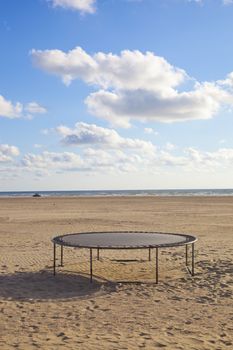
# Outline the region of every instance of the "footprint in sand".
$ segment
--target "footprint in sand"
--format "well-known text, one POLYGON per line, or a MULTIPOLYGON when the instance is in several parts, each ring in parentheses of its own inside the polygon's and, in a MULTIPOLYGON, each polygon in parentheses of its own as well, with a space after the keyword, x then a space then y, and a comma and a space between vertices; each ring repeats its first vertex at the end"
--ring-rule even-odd
POLYGON ((227 346, 231 346, 232 344, 232 342, 228 340, 221 340, 221 342, 227 346))
POLYGON ((196 338, 193 337, 189 339, 194 343, 194 344, 199 345, 203 344, 205 342, 203 340, 196 338))
POLYGON ((158 342, 157 341, 154 345, 159 348, 165 348, 167 345, 163 343, 158 342))

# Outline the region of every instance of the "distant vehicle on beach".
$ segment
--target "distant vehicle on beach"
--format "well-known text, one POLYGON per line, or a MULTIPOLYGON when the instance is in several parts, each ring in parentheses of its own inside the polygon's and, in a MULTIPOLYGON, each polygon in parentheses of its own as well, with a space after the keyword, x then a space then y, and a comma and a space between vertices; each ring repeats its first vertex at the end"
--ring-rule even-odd
POLYGON ((34 196, 32 197, 40 197, 42 196, 38 193, 36 193, 32 195, 34 196))

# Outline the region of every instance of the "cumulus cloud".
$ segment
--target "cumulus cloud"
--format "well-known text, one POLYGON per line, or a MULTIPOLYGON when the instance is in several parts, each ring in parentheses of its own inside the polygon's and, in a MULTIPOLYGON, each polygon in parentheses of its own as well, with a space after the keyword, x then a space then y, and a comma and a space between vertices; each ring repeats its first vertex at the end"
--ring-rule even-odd
POLYGON ((19 149, 15 146, 10 145, 6 144, 0 144, 0 162, 10 162, 14 159, 13 158, 18 156, 19 154, 19 149))
POLYGON ((206 151, 199 150, 195 148, 189 147, 184 149, 180 151, 180 154, 174 154, 173 151, 177 147, 167 147, 167 144, 164 149, 162 149, 157 153, 156 158, 160 166, 165 165, 171 167, 181 167, 187 171, 212 171, 218 169, 233 169, 233 148, 219 148, 218 150, 210 152, 206 151))
POLYGON ((24 155, 20 162, 20 168, 32 172, 54 173, 71 171, 92 173, 90 172, 124 172, 137 171, 137 169, 142 169, 149 166, 155 159, 156 147, 150 142, 135 138, 125 138, 119 135, 115 130, 101 127, 94 124, 90 124, 79 122, 72 129, 65 126, 58 126, 55 130, 61 137, 62 144, 68 146, 77 146, 77 153, 71 152, 51 152, 45 151, 38 154, 31 153, 24 155))
POLYGON ((191 163, 193 162, 195 166, 203 168, 207 168, 224 167, 232 166, 233 158, 233 149, 231 148, 221 148, 213 152, 204 152, 190 147, 185 150, 186 155, 190 162, 191 163))
POLYGON ((100 147, 115 149, 132 149, 143 151, 152 152, 155 150, 155 146, 150 142, 139 139, 125 138, 121 137, 115 130, 98 126, 94 124, 89 124, 82 122, 78 122, 73 129, 71 129, 65 126, 60 126, 55 129, 62 137, 62 143, 66 145, 74 145, 78 146, 87 145, 94 145, 100 147))
POLYGON ((165 150, 171 151, 177 148, 176 147, 174 144, 173 144, 169 142, 167 142, 165 148, 167 149, 165 150))
POLYGON ((28 118, 28 116, 32 117, 31 113, 32 114, 40 114, 45 113, 47 112, 45 108, 41 106, 36 102, 31 102, 27 104, 24 106, 22 103, 18 102, 14 103, 6 99, 1 95, 0 96, 0 117, 3 117, 11 119, 22 118, 28 118), (30 115, 27 114, 30 113, 30 115))
POLYGON ((222 103, 229 103, 233 96, 224 91, 214 84, 209 83, 197 84, 194 90, 187 92, 183 92, 179 93, 176 91, 172 94, 163 97, 153 91, 141 90, 128 91, 124 90, 112 92, 103 90, 90 94, 86 100, 86 103, 90 112, 95 115, 106 119, 121 127, 129 127, 131 119, 137 119, 143 121, 157 121, 164 122, 185 121, 197 119, 208 119, 214 116, 220 110, 222 103))
POLYGON ((228 74, 225 79, 221 80, 218 80, 217 82, 221 87, 221 85, 229 88, 233 88, 233 72, 232 72, 228 74))
POLYGON ((168 143, 161 147, 147 147, 143 149, 140 148, 140 143, 134 145, 128 144, 126 139, 126 144, 120 142, 121 147, 112 147, 112 143, 107 139, 101 136, 104 140, 99 143, 94 139, 89 139, 88 144, 85 143, 86 147, 81 147, 77 148, 77 152, 56 152, 42 151, 39 153, 30 153, 23 155, 21 159, 18 159, 19 151, 17 147, 8 145, 0 145, 0 177, 3 179, 12 175, 23 176, 27 173, 36 176, 46 176, 71 172, 91 174, 95 173, 104 174, 116 174, 125 173, 132 174, 137 173, 152 174, 168 172, 173 172, 177 173, 177 171, 193 173, 200 172, 208 173, 220 171, 233 171, 233 148, 222 147, 212 152, 204 151, 192 147, 181 149, 168 143))
POLYGON ((0 117, 4 117, 12 119, 17 118, 19 118, 21 115, 23 108, 22 104, 18 102, 14 104, 10 101, 6 99, 1 95, 0 96, 0 117))
POLYGON ((31 53, 34 64, 44 70, 61 78, 66 85, 75 79, 79 79, 99 90, 91 93, 85 100, 89 113, 107 120, 112 124, 122 127, 129 127, 132 120, 168 122, 188 121, 198 119, 209 119, 218 113, 222 107, 233 105, 233 72, 225 79, 214 82, 199 82, 192 80, 184 70, 173 66, 164 59, 151 52, 130 51, 126 50, 117 55, 111 53, 107 54, 100 52, 89 56, 82 48, 78 47, 66 53, 60 50, 32 50, 31 53), (182 88, 183 84, 188 81, 194 84, 189 90, 182 88))
POLYGON ((155 55, 151 52, 147 52, 144 54, 137 50, 133 51, 126 50, 121 52, 119 56, 111 53, 107 54, 99 52, 91 56, 80 47, 76 47, 75 49, 71 50, 66 53, 60 50, 32 50, 31 53, 34 64, 38 67, 48 72, 61 77, 64 83, 68 84, 75 79, 81 79, 88 84, 100 86, 105 89, 109 88, 126 89, 132 90, 144 88, 162 93, 172 92, 171 88, 177 86, 184 81, 187 76, 184 70, 175 67, 170 64, 163 58, 155 55))
POLYGON ((83 162, 79 155, 70 152, 66 152, 60 153, 44 151, 40 154, 35 154, 31 153, 27 154, 23 157, 21 161, 21 165, 26 168, 31 169, 56 170, 67 169, 65 170, 77 169, 83 166, 83 162))
POLYGON ((153 158, 151 153, 144 155, 138 153, 122 151, 123 150, 108 150, 89 148, 84 151, 84 156, 87 161, 89 165, 89 169, 93 171, 101 172, 105 171, 106 172, 114 172, 129 173, 148 168, 148 160, 153 158))
POLYGON ((75 11, 79 11, 82 13, 94 13, 95 11, 95 0, 48 0, 53 3, 51 4, 55 7, 61 7, 66 9, 70 9, 75 11))
POLYGON ((68 146, 77 147, 77 152, 54 152, 44 151, 39 154, 35 154, 31 153, 24 155, 20 162, 20 168, 35 173, 41 172, 46 174, 70 172, 103 173, 129 173, 138 172, 155 173, 158 171, 181 169, 185 171, 212 171, 218 168, 232 168, 233 160, 233 149, 229 148, 220 148, 214 152, 208 152, 189 147, 189 148, 182 149, 168 142, 163 147, 156 147, 153 143, 135 138, 129 138, 123 137, 113 129, 101 127, 94 124, 90 124, 82 122, 77 122, 73 128, 62 125, 54 129, 61 137, 61 141, 63 145, 68 146))
POLYGON ((64 152, 60 153, 50 152, 42 152, 40 155, 31 153, 24 156, 21 161, 20 168, 32 172, 39 172, 48 174, 70 172, 84 172, 88 173, 99 172, 111 173, 113 171, 122 172, 137 171, 137 167, 140 159, 140 164, 144 163, 141 157, 137 155, 125 153, 119 150, 111 150, 95 149, 89 146, 84 152, 82 156, 72 152, 64 152))
POLYGON ((18 171, 27 171, 36 174, 48 174, 71 172, 80 173, 78 172, 107 174, 108 173, 126 173, 143 172, 147 174, 152 173, 177 170, 189 172, 211 172, 224 169, 232 170, 233 158, 233 149, 229 148, 221 148, 213 152, 202 151, 194 148, 189 148, 181 150, 179 154, 175 154, 172 149, 163 148, 159 149, 155 149, 153 153, 149 152, 137 152, 134 150, 129 151, 118 149, 104 149, 89 147, 84 149, 83 153, 79 154, 72 152, 43 152, 40 154, 34 154, 32 153, 24 155, 17 167, 18 171))

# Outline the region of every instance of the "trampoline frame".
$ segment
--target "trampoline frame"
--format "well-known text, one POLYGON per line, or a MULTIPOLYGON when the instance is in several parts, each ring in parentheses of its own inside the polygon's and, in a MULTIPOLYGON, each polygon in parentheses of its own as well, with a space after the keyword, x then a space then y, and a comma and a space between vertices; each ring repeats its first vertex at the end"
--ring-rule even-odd
POLYGON ((90 253, 90 282, 93 283, 93 249, 96 249, 97 253, 97 260, 100 260, 100 250, 106 250, 104 249, 112 250, 116 250, 148 249, 148 261, 151 261, 151 250, 155 249, 156 253, 155 262, 155 283, 158 284, 159 278, 159 248, 164 248, 180 246, 185 246, 185 266, 188 272, 193 277, 195 273, 195 243, 198 239, 194 236, 186 234, 172 233, 159 232, 139 231, 107 231, 105 232, 87 232, 73 233, 57 236, 52 239, 53 245, 53 275, 56 276, 56 245, 61 245, 60 256, 60 266, 63 267, 64 265, 64 255, 63 248, 64 246, 83 249, 89 249, 90 253), (186 242, 158 244, 137 246, 121 246, 117 247, 109 246, 100 246, 92 245, 94 246, 77 245, 73 245, 62 241, 63 237, 74 235, 85 234, 103 234, 112 233, 110 234, 119 233, 142 233, 165 234, 174 236, 184 236, 187 240, 186 242), (192 246, 191 253, 191 269, 189 263, 189 255, 188 246, 190 245, 192 246))

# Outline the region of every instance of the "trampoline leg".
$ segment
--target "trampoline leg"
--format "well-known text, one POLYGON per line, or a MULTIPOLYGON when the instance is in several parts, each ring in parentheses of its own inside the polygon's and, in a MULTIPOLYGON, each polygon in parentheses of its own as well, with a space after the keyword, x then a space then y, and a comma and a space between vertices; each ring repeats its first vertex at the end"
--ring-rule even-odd
POLYGON ((151 261, 151 248, 149 248, 149 253, 148 260, 151 261))
POLYGON ((98 247, 97 250, 97 260, 100 260, 99 249, 98 247))
POLYGON ((54 246, 53 249, 54 247, 53 252, 53 274, 55 277, 56 271, 56 245, 54 242, 54 246))
POLYGON ((92 264, 92 248, 90 248, 90 283, 92 283, 92 275, 93 271, 92 264))
POLYGON ((192 276, 194 276, 194 243, 192 243, 192 276))
POLYGON ((188 246, 186 243, 185 248, 186 253, 185 258, 185 262, 187 268, 188 265, 188 246))
POLYGON ((61 244, 61 267, 65 266, 63 264, 63 247, 61 244))
POLYGON ((158 247, 156 247, 156 284, 158 284, 158 247))
POLYGON ((192 247, 191 260, 192 258, 191 264, 192 266, 191 267, 189 266, 188 251, 189 249, 187 243, 185 247, 186 253, 185 262, 186 268, 188 272, 191 276, 194 276, 194 243, 192 243, 192 247))

